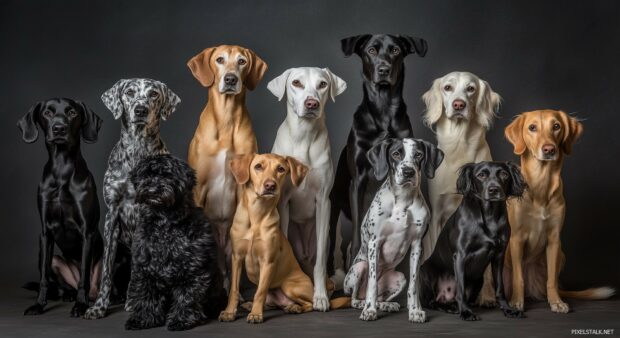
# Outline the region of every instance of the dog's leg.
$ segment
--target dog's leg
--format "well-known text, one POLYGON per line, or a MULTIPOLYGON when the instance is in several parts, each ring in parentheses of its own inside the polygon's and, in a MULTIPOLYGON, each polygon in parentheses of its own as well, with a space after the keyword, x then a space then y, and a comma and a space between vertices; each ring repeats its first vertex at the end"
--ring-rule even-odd
POLYGON ((288 232, 289 226, 289 197, 287 196, 282 196, 281 200, 279 202, 278 210, 280 217, 280 226, 285 237, 286 238, 290 237, 289 236, 288 232))
POLYGON ((503 312, 506 317, 513 318, 523 318, 523 311, 510 307, 506 299, 504 287, 503 275, 504 267, 505 253, 505 249, 499 252, 493 259, 491 263, 493 277, 493 281, 495 286, 495 295, 500 308, 503 312))
POLYGON ((477 303, 483 307, 492 308, 497 305, 495 291, 493 285, 493 275, 491 271, 491 264, 485 269, 484 276, 484 281, 482 289, 477 303))
POLYGON ((327 270, 327 257, 330 209, 331 205, 327 191, 324 191, 317 196, 316 205, 316 221, 315 225, 316 231, 316 260, 313 273, 314 285, 313 308, 318 311, 329 311, 329 299, 326 288, 327 270))
POLYGON ((166 299, 154 283, 150 281, 136 265, 132 264, 132 273, 128 291, 128 298, 132 299, 133 312, 131 312, 125 324, 125 330, 138 330, 162 326, 165 322, 166 311, 165 310, 166 299))
POLYGON ((239 301, 239 285, 241 274, 242 266, 244 258, 233 251, 232 256, 232 265, 231 274, 230 287, 227 306, 224 311, 220 313, 218 320, 222 322, 230 322, 235 320, 235 318, 239 301))
POLYGON ((570 309, 567 303, 563 302, 559 295, 558 286, 558 276, 559 278, 561 259, 560 260, 561 252, 561 245, 560 232, 561 226, 554 226, 548 235, 546 252, 547 266, 547 297, 552 311, 558 313, 568 313, 570 309))
POLYGON ((420 303, 418 278, 422 253, 422 238, 417 238, 412 243, 410 255, 410 274, 409 285, 407 294, 408 310, 408 318, 410 322, 422 323, 426 321, 426 314, 423 310, 420 303))
POLYGON ((94 265, 92 269, 91 286, 90 285, 89 295, 89 299, 93 300, 97 297, 99 286, 99 282, 101 274, 101 259, 94 264, 94 265))
POLYGON ((523 256, 524 240, 520 235, 520 232, 513 230, 509 241, 511 262, 512 266, 512 295, 510 305, 518 310, 524 311, 524 285, 522 261, 523 256))
MULTIPOLYGON (((25 310, 24 315, 35 315, 42 314, 47 303, 47 294, 49 285, 51 278, 50 274, 51 272, 51 264, 53 255, 54 243, 54 238, 52 232, 48 230, 44 220, 41 222, 44 224, 43 231, 40 237, 40 255, 39 259, 40 269, 40 281, 37 302, 25 310)), ((41 212, 42 218, 45 214, 45 208, 43 205, 41 212)))
POLYGON ((457 286, 457 292, 455 297, 458 304, 461 319, 468 321, 475 321, 480 320, 480 317, 475 314, 469 307, 467 303, 466 293, 465 276, 465 269, 464 254, 460 252, 454 253, 454 270, 457 286))
POLYGON ((204 298, 200 295, 204 293, 205 285, 208 285, 205 280, 201 280, 201 281, 175 288, 172 291, 172 304, 167 317, 166 324, 168 330, 173 331, 188 330, 206 321, 206 316, 203 311, 198 299, 204 298))
POLYGON ((80 278, 78 282, 76 302, 71 311, 71 317, 81 317, 85 312, 88 307, 89 301, 89 297, 92 261, 92 254, 91 250, 93 246, 94 238, 94 234, 86 224, 86 220, 83 219, 82 229, 84 229, 82 251, 82 255, 80 265, 80 278))
POLYGON ((359 254, 354 264, 352 264, 344 280, 344 293, 351 295, 351 307, 362 310, 364 307, 365 303, 364 299, 361 299, 360 294, 363 294, 363 298, 365 298, 366 293, 365 286, 365 282, 367 281, 368 261, 360 259, 359 254))
POLYGON ((368 280, 367 285, 366 300, 364 308, 360 316, 360 320, 368 321, 377 320, 377 269, 378 251, 380 246, 377 237, 373 234, 371 239, 368 242, 368 280))
POLYGON ((260 274, 258 284, 253 301, 252 310, 247 317, 247 322, 254 324, 263 323, 263 314, 266 297, 270 287, 273 276, 275 272, 275 266, 276 264, 273 258, 269 257, 263 257, 261 261, 262 261, 260 268, 260 274))

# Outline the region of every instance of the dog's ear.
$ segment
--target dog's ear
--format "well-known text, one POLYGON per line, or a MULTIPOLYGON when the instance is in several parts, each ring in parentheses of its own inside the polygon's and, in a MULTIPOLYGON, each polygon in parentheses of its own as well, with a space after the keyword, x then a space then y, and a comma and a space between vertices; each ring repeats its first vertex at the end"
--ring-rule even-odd
POLYGON ((345 91, 347 87, 347 83, 342 79, 336 75, 327 68, 323 68, 323 72, 324 70, 328 76, 330 80, 330 95, 331 99, 335 102, 335 97, 339 95, 345 91))
POLYGON ((508 196, 520 198, 523 194, 527 188, 527 184, 522 174, 519 166, 512 162, 505 162, 511 177, 511 185, 509 190, 507 194, 508 196))
POLYGON ((160 109, 160 115, 163 120, 167 120, 168 117, 175 111, 177 106, 181 101, 179 97, 166 85, 162 83, 160 83, 162 93, 163 97, 163 101, 162 105, 160 109))
POLYGON ((121 79, 115 83, 112 87, 102 94, 101 98, 104 104, 112 113, 115 119, 120 118, 122 114, 124 109, 123 105, 121 101, 121 95, 125 85, 129 81, 125 79, 121 79))
POLYGON ((32 143, 36 141, 39 133, 36 121, 45 102, 39 102, 31 107, 29 111, 16 123, 18 127, 22 133, 22 139, 27 143, 32 143))
POLYGON ((288 69, 277 77, 271 80, 267 85, 268 90, 279 99, 277 101, 281 101, 284 96, 286 92, 286 89, 288 78, 292 69, 288 69))
POLYGON ((481 79, 478 79, 478 94, 476 104, 476 110, 478 123, 483 127, 488 130, 491 126, 494 118, 499 108, 501 101, 501 97, 491 89, 490 85, 485 81, 481 79))
POLYGON ((293 157, 287 156, 286 159, 289 165, 290 170, 290 174, 291 180, 294 186, 298 187, 302 183, 308 172, 309 168, 305 165, 293 157))
POLYGON ((266 63, 257 55, 251 50, 246 49, 246 53, 247 52, 251 61, 249 67, 248 73, 245 79, 244 84, 248 90, 254 90, 258 84, 262 79, 268 67, 266 63))
POLYGON ((426 106, 426 110, 423 118, 424 120, 424 124, 431 128, 434 124, 438 122, 442 115, 444 110, 443 101, 441 90, 440 86, 443 78, 439 78, 434 80, 429 90, 423 94, 422 99, 426 106))
POLYGON ((210 65, 210 59, 213 53, 217 47, 211 47, 204 50, 189 60, 187 64, 195 78, 205 87, 209 87, 213 85, 215 77, 210 65))
POLYGON ((526 145, 523 136, 524 121, 525 119, 524 115, 517 115, 517 117, 506 127, 504 132, 505 136, 508 140, 514 147, 514 153, 518 155, 522 155, 526 149, 526 145))
POLYGON ((424 149, 424 158, 422 164, 424 172, 427 178, 434 178, 435 172, 444 159, 444 155, 443 151, 438 148, 433 144, 429 142, 419 139, 415 140, 419 144, 421 144, 424 149))
POLYGON ((564 131, 561 147, 565 154, 571 154, 572 150, 572 146, 576 140, 580 137, 583 132, 583 127, 582 123, 575 118, 570 116, 564 112, 560 112, 561 117, 563 126, 563 133, 564 131))
POLYGON ((250 177, 249 167, 255 155, 256 154, 246 154, 242 155, 238 155, 233 158, 229 163, 230 169, 237 183, 243 185, 249 181, 250 177))
POLYGON ((462 166, 459 170, 459 175, 457 180, 456 187, 458 193, 464 195, 462 196, 467 196, 475 191, 475 187, 473 181, 473 171, 476 163, 469 163, 462 166))
POLYGON ((91 109, 86 106, 86 104, 80 101, 76 101, 76 104, 81 108, 83 115, 83 120, 81 130, 81 136, 85 143, 93 143, 97 141, 98 137, 98 133, 101 127, 102 119, 91 109))
POLYGON ((405 49, 406 54, 411 54, 416 53, 420 57, 424 57, 426 54, 428 49, 428 45, 425 39, 410 36, 402 35, 401 37, 399 34, 398 38, 405 49))
POLYGON ((341 48, 345 56, 345 57, 349 57, 354 53, 360 55, 360 48, 371 38, 371 34, 364 34, 341 39, 341 48))
POLYGON ((375 176, 378 181, 383 181, 388 174, 389 169, 389 165, 387 156, 387 152, 389 148, 396 139, 389 138, 375 144, 367 153, 367 158, 372 167, 374 171, 375 176))

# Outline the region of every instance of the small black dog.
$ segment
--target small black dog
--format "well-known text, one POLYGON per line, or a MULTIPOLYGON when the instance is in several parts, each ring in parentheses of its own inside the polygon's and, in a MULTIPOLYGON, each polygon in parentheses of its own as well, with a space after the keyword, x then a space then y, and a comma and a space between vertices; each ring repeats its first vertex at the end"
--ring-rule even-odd
POLYGON ((512 197, 520 198, 527 186, 518 166, 510 162, 480 162, 467 164, 461 168, 457 184, 457 191, 463 195, 462 203, 448 220, 439 237, 433 254, 420 268, 421 302, 424 307, 460 314, 461 319, 471 321, 481 319, 468 307, 477 299, 483 284, 483 277, 486 267, 491 264, 495 286, 495 295, 501 309, 507 317, 516 318, 524 317, 522 312, 509 306, 505 297, 503 279, 504 256, 510 235, 506 203, 507 198, 512 197))
POLYGON ((95 182, 80 151, 80 137, 87 143, 96 142, 101 124, 101 119, 83 103, 65 98, 55 98, 36 104, 18 123, 24 142, 34 143, 39 136, 38 125, 43 131, 49 158, 44 168, 43 178, 38 187, 38 208, 42 223, 42 233, 40 238, 39 259, 40 282, 38 286, 38 298, 36 303, 25 310, 24 315, 35 315, 43 313, 48 297, 58 293, 56 278, 67 286, 63 299, 70 302, 74 297, 76 302, 71 311, 71 317, 80 317, 88 307, 89 297, 96 296, 103 245, 102 238, 98 228, 100 212, 95 182), (59 248, 63 256, 53 255, 55 243, 59 248))
POLYGON ((131 250, 132 255, 131 278, 127 297, 132 300, 133 311, 125 325, 125 329, 132 330, 143 329, 166 325, 169 330, 184 330, 192 328, 204 322, 207 317, 214 317, 222 310, 227 298, 222 285, 223 279, 217 267, 217 248, 211 227, 202 210, 195 205, 192 192, 195 182, 195 173, 186 163, 169 155, 155 155, 141 160, 130 173, 129 178, 134 190, 138 217, 131 250))

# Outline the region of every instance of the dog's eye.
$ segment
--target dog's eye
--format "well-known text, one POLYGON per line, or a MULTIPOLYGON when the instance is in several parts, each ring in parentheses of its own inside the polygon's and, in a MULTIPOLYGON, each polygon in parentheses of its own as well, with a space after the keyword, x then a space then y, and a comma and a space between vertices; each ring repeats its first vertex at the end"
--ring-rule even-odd
POLYGON ((418 154, 417 152, 414 156, 415 159, 421 159, 423 156, 423 154, 418 152, 418 154))
POLYGON ((240 59, 236 62, 240 65, 244 65, 248 62, 244 59, 240 59))
POLYGON ((69 117, 73 118, 77 116, 77 112, 74 110, 69 110, 71 111, 67 111, 69 112, 67 113, 69 117))
POLYGON ((450 85, 445 85, 444 88, 445 91, 452 91, 452 86, 450 85))
POLYGON ((49 110, 48 110, 44 112, 44 115, 48 117, 50 117, 54 116, 54 112, 53 112, 49 110))
POLYGON ((296 79, 297 80, 293 80, 292 83, 292 84, 294 87, 303 88, 303 86, 300 81, 296 79))
POLYGON ((479 179, 484 179, 488 176, 487 175, 485 172, 481 172, 476 175, 479 179))
POLYGON ((554 131, 556 131, 560 129, 561 127, 559 123, 554 123, 553 128, 554 131))
POLYGON ((151 91, 149 94, 149 97, 154 98, 154 99, 159 97, 159 93, 155 91, 151 91))
POLYGON ((395 151, 392 153, 392 157, 396 159, 400 159, 401 157, 401 155, 399 151, 395 151))
POLYGON ((128 96, 133 97, 135 94, 135 90, 131 89, 128 90, 124 93, 128 96))
POLYGON ((224 62, 224 58, 220 56, 221 57, 216 58, 216 62, 219 64, 223 64, 224 62))
POLYGON ((528 126, 529 131, 534 132, 538 131, 537 130, 537 126, 534 124, 532 124, 528 126))
POLYGON ((396 47, 395 47, 391 49, 391 53, 394 55, 398 55, 400 53, 400 49, 396 47))
POLYGON ((369 54, 373 55, 377 54, 377 52, 376 48, 372 47, 371 47, 367 50, 369 54))
POLYGON ((472 93, 475 91, 475 87, 473 86, 468 86, 466 89, 467 92, 472 93))
POLYGON ((508 173, 504 171, 500 171, 499 175, 500 179, 504 180, 508 178, 509 177, 508 173))
POLYGON ((262 165, 259 163, 257 163, 254 167, 255 170, 259 171, 263 169, 262 165))
POLYGON ((322 89, 327 87, 327 82, 323 81, 322 80, 319 84, 319 88, 322 89))
POLYGON ((278 166, 277 171, 280 173, 284 173, 286 170, 284 167, 280 166, 278 166))

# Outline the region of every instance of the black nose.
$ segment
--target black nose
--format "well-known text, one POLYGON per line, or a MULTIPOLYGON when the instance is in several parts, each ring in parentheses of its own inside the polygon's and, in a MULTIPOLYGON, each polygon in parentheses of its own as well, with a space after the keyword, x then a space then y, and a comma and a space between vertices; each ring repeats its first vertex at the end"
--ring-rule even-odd
POLYGON ((386 76, 389 75, 390 69, 390 67, 386 66, 379 66, 377 70, 378 74, 382 76, 386 76))
POLYGON ((134 109, 134 113, 138 116, 143 117, 147 115, 148 114, 148 110, 147 107, 143 106, 138 106, 134 109))
POLYGON ((53 125, 52 130, 55 134, 66 134, 67 128, 65 125, 60 125, 56 124, 58 125, 53 125))
POLYGON ((500 188, 498 187, 489 187, 488 190, 489 194, 495 195, 500 193, 500 188))
POLYGON ((231 74, 226 74, 224 78, 224 81, 226 85, 236 85, 238 81, 238 79, 235 75, 231 74))
POLYGON ((313 110, 318 108, 319 106, 319 101, 314 99, 308 98, 310 99, 305 100, 304 104, 307 109, 309 109, 313 110))
POLYGON ((415 170, 412 168, 403 168, 402 171, 403 176, 406 178, 410 178, 414 176, 415 174, 415 170))

